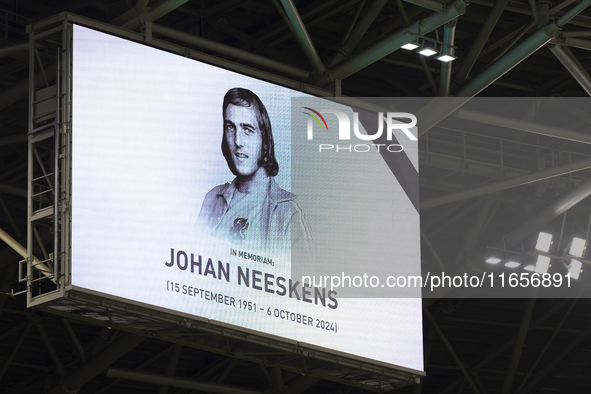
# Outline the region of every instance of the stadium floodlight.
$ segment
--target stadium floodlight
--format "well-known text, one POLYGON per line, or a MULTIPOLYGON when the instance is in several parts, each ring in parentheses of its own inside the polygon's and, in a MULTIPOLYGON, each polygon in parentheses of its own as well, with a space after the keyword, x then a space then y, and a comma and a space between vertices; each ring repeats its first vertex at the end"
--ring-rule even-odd
POLYGON ((438 56, 437 55, 436 59, 442 62, 446 62, 445 63, 453 61, 453 60, 457 59, 457 56, 447 54, 443 54, 438 56))
POLYGON ((505 262, 505 266, 509 268, 515 268, 521 265, 520 263, 514 261, 510 261, 506 263, 505 262))
POLYGON ((542 273, 547 273, 550 265, 550 257, 539 255, 537 259, 537 260, 535 268, 535 272, 542 273))
POLYGON ((548 252, 552 242, 552 234, 544 233, 545 232, 540 232, 538 238, 535 248, 540 251, 547 252, 548 252))
POLYGON ((493 257, 491 257, 486 260, 485 259, 486 263, 491 264, 498 264, 501 260, 501 259, 493 257))
POLYGON ((582 262, 578 260, 574 259, 572 259, 570 264, 569 267, 569 273, 570 277, 576 280, 578 280, 581 272, 582 272, 582 262))
POLYGON ((530 264, 530 265, 525 266, 524 269, 525 271, 529 271, 531 272, 535 271, 535 266, 530 264))
POLYGON ((409 50, 413 50, 419 47, 418 40, 415 39, 415 40, 401 46, 402 49, 409 50))
POLYGON ((418 53, 426 57, 429 57, 439 53, 439 51, 436 43, 425 39, 423 39, 421 47, 422 48, 418 50, 418 53))
POLYGON ((417 52, 426 57, 428 57, 432 56, 438 53, 435 49, 427 47, 425 47, 420 50, 417 52))
POLYGON ((586 240, 581 238, 575 237, 574 237, 572 242, 570 246, 569 254, 574 256, 581 257, 582 257, 585 249, 586 244, 586 240))

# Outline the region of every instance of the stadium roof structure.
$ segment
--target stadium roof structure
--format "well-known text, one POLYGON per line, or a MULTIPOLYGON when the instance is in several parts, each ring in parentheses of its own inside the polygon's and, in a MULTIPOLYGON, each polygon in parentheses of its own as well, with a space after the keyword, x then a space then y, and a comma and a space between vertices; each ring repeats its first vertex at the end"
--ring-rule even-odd
MULTIPOLYGON (((562 250, 574 235, 589 239, 591 179, 591 76, 591 10, 591 1, 455 0, 446 3, 435 0, 150 0, 68 1, 36 0, 0 0, 0 228, 21 244, 26 245, 27 207, 29 56, 28 25, 65 13, 136 33, 252 70, 263 78, 281 77, 308 91, 317 89, 351 97, 434 98, 462 99, 481 98, 488 108, 462 109, 460 105, 434 109, 430 126, 420 129, 419 150, 422 259, 423 270, 446 272, 466 262, 478 269, 490 251, 525 259, 532 255, 539 232, 552 232, 562 250), (457 58, 446 64, 400 47, 414 40, 435 43, 457 58), (454 124, 437 123, 452 114, 454 124), (514 108, 515 101, 525 103, 525 109, 514 108)), ((218 331, 192 330, 149 316, 133 321, 115 307, 111 316, 85 299, 69 300, 60 312, 26 308, 25 295, 11 295, 25 289, 18 281, 20 257, 11 246, 1 244, 0 253, 0 391, 8 393, 67 393, 63 381, 85 393, 207 392, 264 393, 359 393, 395 390, 399 393, 473 393, 477 394, 588 393, 591 389, 591 300, 584 298, 475 298, 445 297, 424 300, 425 377, 420 384, 400 387, 354 366, 322 365, 262 343, 251 343, 218 331), (146 336, 137 324, 158 328, 153 336, 146 336), (73 316, 71 310, 84 311, 73 316)), ((55 62, 53 51, 35 51, 36 62, 46 66, 55 62)), ((52 84, 50 74, 38 76, 39 89, 52 84)), ((37 234, 43 243, 48 234, 37 234)))

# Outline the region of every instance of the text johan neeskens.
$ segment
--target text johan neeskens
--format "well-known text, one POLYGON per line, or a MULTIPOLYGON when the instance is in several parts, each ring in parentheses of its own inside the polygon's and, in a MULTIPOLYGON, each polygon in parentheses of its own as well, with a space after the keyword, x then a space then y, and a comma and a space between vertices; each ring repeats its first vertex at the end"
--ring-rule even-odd
POLYGON ((312 303, 333 309, 338 308, 337 291, 312 286, 271 274, 265 272, 236 265, 235 270, 231 270, 231 265, 218 260, 217 268, 210 257, 205 263, 201 255, 197 255, 179 250, 175 253, 175 248, 171 248, 170 262, 164 262, 167 267, 176 267, 180 270, 207 277, 228 282, 234 282, 241 286, 249 287, 255 290, 262 291, 284 297, 287 296, 305 302, 312 303), (235 272, 235 278, 231 273, 235 272))

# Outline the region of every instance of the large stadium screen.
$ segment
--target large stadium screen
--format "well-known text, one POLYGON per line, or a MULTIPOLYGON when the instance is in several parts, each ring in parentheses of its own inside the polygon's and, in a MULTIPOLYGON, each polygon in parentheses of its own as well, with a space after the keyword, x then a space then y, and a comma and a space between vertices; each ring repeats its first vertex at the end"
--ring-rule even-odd
POLYGON ((366 129, 368 114, 339 102, 329 101, 244 75, 87 28, 75 25, 73 38, 72 167, 72 285, 79 291, 89 290, 132 302, 208 319, 366 359, 422 372, 422 327, 420 294, 396 294, 395 282, 387 282, 388 275, 420 276, 419 219, 415 190, 418 182, 416 133, 411 113, 381 113, 373 122, 378 131, 366 129), (377 289, 387 289, 389 293, 371 293, 377 289))

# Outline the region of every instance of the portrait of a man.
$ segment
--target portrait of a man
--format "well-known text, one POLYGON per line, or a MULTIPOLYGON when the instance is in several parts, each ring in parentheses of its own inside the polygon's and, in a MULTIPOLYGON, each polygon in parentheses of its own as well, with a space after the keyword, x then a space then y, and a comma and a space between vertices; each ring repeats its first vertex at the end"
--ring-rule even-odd
POLYGON ((274 178, 280 171, 275 155, 274 142, 272 128, 268 113, 264 105, 256 94, 249 90, 241 88, 232 88, 225 94, 222 107, 223 127, 221 150, 230 170, 236 176, 232 181, 215 187, 207 193, 202 204, 197 221, 199 227, 213 236, 230 240, 235 243, 263 248, 284 248, 292 242, 299 247, 309 247, 311 242, 311 233, 302 210, 295 201, 296 196, 280 187, 274 178))

